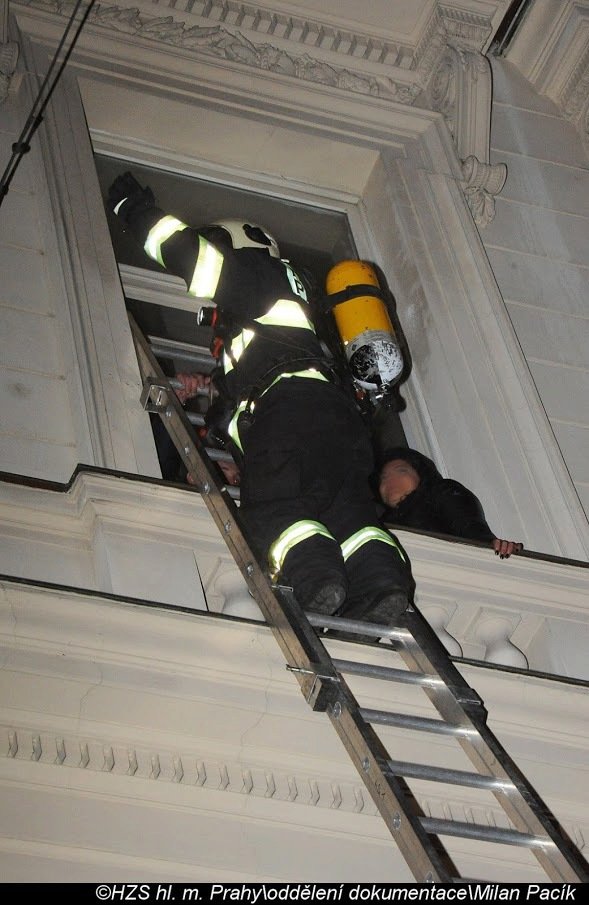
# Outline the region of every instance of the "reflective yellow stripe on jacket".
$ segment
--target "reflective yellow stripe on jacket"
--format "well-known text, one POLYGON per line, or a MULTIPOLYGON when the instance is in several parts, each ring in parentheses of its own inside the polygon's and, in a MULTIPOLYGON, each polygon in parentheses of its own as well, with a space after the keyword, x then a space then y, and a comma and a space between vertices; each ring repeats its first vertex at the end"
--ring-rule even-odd
MULTIPOLYGON (((295 327, 309 330, 314 333, 315 331, 312 323, 299 302, 288 299, 278 299, 268 312, 255 319, 256 323, 263 325, 282 326, 289 328, 295 327)), ((223 365, 226 375, 233 368, 247 347, 256 336, 255 329, 245 328, 237 336, 233 338, 224 352, 223 365)))
MULTIPOLYGON (((215 294, 219 280, 223 263, 223 255, 217 248, 200 235, 197 259, 195 267, 188 290, 189 294, 202 298, 213 298, 215 294)), ((157 261, 160 265, 165 266, 162 253, 162 246, 171 236, 188 228, 186 224, 171 215, 164 215, 151 229, 148 234, 143 248, 150 258, 157 261)))

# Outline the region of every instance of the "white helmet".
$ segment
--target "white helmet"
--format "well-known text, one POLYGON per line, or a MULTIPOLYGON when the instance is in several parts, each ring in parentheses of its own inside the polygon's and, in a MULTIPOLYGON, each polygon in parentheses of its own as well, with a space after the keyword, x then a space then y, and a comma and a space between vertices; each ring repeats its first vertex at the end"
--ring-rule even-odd
POLYGON ((234 219, 228 219, 210 225, 222 228, 228 232, 234 249, 249 247, 254 248, 266 248, 271 256, 276 258, 280 258, 280 253, 278 245, 273 236, 263 227, 257 224, 234 219))

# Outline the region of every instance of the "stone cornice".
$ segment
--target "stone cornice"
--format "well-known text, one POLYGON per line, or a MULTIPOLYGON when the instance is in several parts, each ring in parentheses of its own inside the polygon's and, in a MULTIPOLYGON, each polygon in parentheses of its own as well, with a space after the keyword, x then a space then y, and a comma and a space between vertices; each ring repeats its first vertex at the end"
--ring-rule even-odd
MULTIPOLYGON (((87 27, 94 27, 111 34, 155 45, 163 51, 170 50, 199 58, 217 59, 225 64, 253 69, 349 92, 411 105, 422 89, 415 73, 371 60, 370 40, 366 39, 365 52, 358 57, 340 48, 347 47, 346 41, 334 50, 313 46, 313 52, 301 52, 299 32, 309 35, 310 30, 298 29, 283 37, 274 32, 271 41, 259 42, 259 32, 250 33, 238 28, 230 28, 184 12, 181 19, 174 9, 172 15, 154 16, 150 14, 153 7, 150 3, 147 13, 141 7, 97 6, 90 14, 87 27)), ((63 17, 69 15, 72 4, 66 0, 51 0, 50 4, 39 0, 25 0, 17 5, 45 15, 49 13, 63 17)))
POLYGON ((413 65, 419 72, 424 83, 428 81, 431 74, 445 52, 446 45, 450 43, 463 49, 478 52, 482 51, 491 33, 491 22, 488 17, 444 4, 440 4, 433 12, 427 27, 416 48, 413 65))
MULTIPOLYGON (((365 95, 376 100, 443 112, 464 167, 464 191, 477 225, 483 227, 494 217, 494 198, 505 181, 504 168, 489 168, 488 143, 491 95, 488 62, 480 52, 491 32, 490 17, 444 4, 435 6, 415 49, 367 34, 341 29, 314 19, 302 19, 248 5, 210 2, 190 5, 189 11, 165 1, 155 5, 170 15, 153 16, 153 4, 130 7, 97 5, 92 11, 86 29, 97 29, 112 40, 111 54, 124 65, 129 40, 167 55, 162 64, 171 74, 179 69, 178 53, 187 61, 196 58, 210 65, 222 65, 239 80, 244 66, 281 83, 288 93, 290 79, 327 92, 333 89, 344 99, 365 95), (455 95, 451 110, 439 90, 451 66, 455 95)), ((20 0, 18 6, 39 17, 65 17, 71 11, 71 0, 20 0)), ((87 34, 80 43, 88 42, 87 34)))
MULTIPOLYGON (((156 4, 140 3, 134 6, 97 4, 90 14, 88 25, 119 35, 200 57, 214 57, 229 63, 275 73, 307 82, 330 86, 355 94, 362 94, 410 105, 414 103, 426 84, 448 40, 465 49, 481 51, 491 31, 490 17, 445 4, 436 7, 415 47, 406 41, 396 41, 380 35, 340 28, 311 17, 300 18, 248 4, 216 1, 191 3, 189 11, 167 0, 156 4), (155 5, 164 15, 152 15, 155 5)), ((68 17, 73 7, 72 0, 19 0, 15 5, 40 14, 68 17)))
MULTIPOLYGON (((258 620, 262 616, 199 494, 155 481, 147 482, 96 471, 80 471, 70 488, 59 491, 0 482, 0 517, 5 553, 0 556, 0 573, 14 574, 10 558, 13 545, 25 541, 34 561, 34 569, 20 574, 49 582, 169 603, 183 602, 192 609, 204 609, 207 601, 211 610, 258 620), (167 580, 164 563, 175 561, 174 583, 167 580), (129 563, 119 550, 134 550, 129 563), (199 578, 206 598, 200 598, 199 578), (50 551, 61 550, 58 559, 50 551)), ((586 659, 581 655, 588 630, 586 603, 589 585, 589 569, 580 564, 518 556, 503 564, 486 548, 398 530, 397 534, 410 557, 417 586, 417 602, 452 654, 548 672, 563 672, 560 650, 564 643, 570 644, 565 674, 586 679, 586 659), (572 637, 563 642, 561 632, 572 637)))
MULTIPOLYGON (((0 708, 0 747, 5 777, 15 768, 27 782, 35 782, 35 767, 65 767, 99 776, 102 793, 108 794, 111 777, 185 787, 184 807, 199 808, 199 790, 228 793, 370 816, 378 812, 323 715, 311 713, 288 671, 268 627, 196 614, 181 613, 87 594, 3 580, 0 584, 0 636, 4 653, 1 674, 12 689, 0 708)), ((581 776, 585 745, 583 711, 588 699, 583 688, 534 677, 462 667, 465 677, 492 705, 493 726, 532 762, 538 745, 558 768, 541 771, 542 783, 552 798, 560 799, 559 777, 581 776)), ((507 826, 503 809, 491 803, 481 804, 476 792, 466 789, 450 793, 442 786, 419 795, 427 815, 507 826)), ((427 715, 426 698, 419 704, 406 686, 386 683, 387 707, 427 715)), ((581 848, 588 831, 584 803, 569 800, 560 816, 581 848)), ((387 730, 401 759, 420 760, 420 740, 387 730)), ((451 767, 458 756, 443 739, 431 741, 428 756, 451 767)), ((382 707, 382 690, 363 688, 362 706, 382 707)), ((391 665, 391 654, 385 649, 374 649, 362 658, 379 665, 391 665)), ((151 792, 134 783, 125 794, 149 799, 151 792)), ((60 785, 57 775, 39 772, 38 783, 60 785)), ((334 645, 334 656, 349 656, 349 646, 342 642, 334 645)))

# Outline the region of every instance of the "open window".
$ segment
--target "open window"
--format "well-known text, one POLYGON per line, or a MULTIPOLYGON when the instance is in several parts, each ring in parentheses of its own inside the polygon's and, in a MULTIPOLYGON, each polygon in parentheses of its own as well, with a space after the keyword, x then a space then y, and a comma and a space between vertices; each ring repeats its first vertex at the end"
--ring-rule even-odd
MULTIPOLYGON (((136 165, 107 155, 95 155, 96 166, 103 197, 107 196, 109 187, 118 175, 129 169, 141 184, 150 187, 161 207, 188 224, 200 226, 224 219, 248 217, 251 221, 263 224, 279 241, 281 256, 291 261, 294 267, 311 273, 320 292, 324 291, 326 276, 333 265, 345 259, 359 257, 346 214, 254 192, 222 183, 204 180, 164 170, 136 165)), ((209 350, 212 337, 211 328, 198 325, 193 303, 182 280, 171 276, 157 263, 147 257, 116 216, 108 213, 108 221, 115 254, 120 270, 127 307, 147 338, 166 375, 172 379, 180 372, 193 371, 209 373, 215 364, 209 350)), ((167 480, 185 481, 185 472, 177 454, 162 432, 161 419, 151 416, 162 474, 167 480)), ((204 394, 187 403, 187 412, 195 424, 210 403, 204 394)), ((404 443, 404 437, 397 412, 387 413, 386 433, 404 443)))

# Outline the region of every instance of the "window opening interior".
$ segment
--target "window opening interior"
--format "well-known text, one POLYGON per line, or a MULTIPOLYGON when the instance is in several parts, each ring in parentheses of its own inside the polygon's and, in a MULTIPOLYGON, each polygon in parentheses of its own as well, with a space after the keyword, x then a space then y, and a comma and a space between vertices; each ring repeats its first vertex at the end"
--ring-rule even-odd
MULTIPOLYGON (((281 256, 291 261, 295 269, 303 268, 313 275, 320 292, 324 291, 327 274, 334 265, 342 260, 359 258, 346 214, 293 201, 286 200, 221 183, 136 164, 105 155, 94 155, 102 195, 105 200, 111 184, 117 176, 129 170, 143 186, 151 187, 159 207, 191 226, 199 227, 221 220, 236 218, 262 224, 278 239, 281 256)), ((209 351, 212 338, 212 328, 198 324, 195 312, 145 300, 139 292, 131 294, 126 290, 125 303, 149 341, 164 373, 170 378, 182 372, 211 372, 215 363, 209 351)), ((158 274, 160 280, 171 280, 164 268, 146 256, 135 240, 124 229, 120 219, 107 210, 108 225, 117 263, 124 268, 134 268, 158 274)), ((184 470, 175 452, 166 442, 158 416, 151 416, 163 478, 184 482, 184 470)), ((373 426, 376 444, 405 444, 405 438, 398 413, 392 410, 376 420, 373 426)), ((210 401, 204 394, 186 402, 186 413, 204 416, 210 401)), ((178 296, 186 292, 184 284, 178 279, 178 296)))

